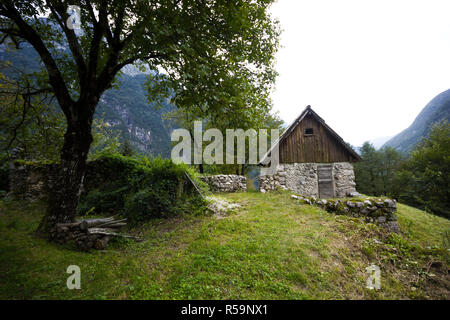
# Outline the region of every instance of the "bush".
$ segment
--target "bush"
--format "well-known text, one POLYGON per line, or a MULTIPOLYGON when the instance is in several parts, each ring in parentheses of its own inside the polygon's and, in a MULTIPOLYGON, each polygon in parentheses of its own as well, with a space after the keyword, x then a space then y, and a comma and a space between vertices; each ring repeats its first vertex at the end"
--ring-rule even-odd
POLYGON ((111 191, 102 191, 98 189, 94 189, 88 193, 78 207, 78 215, 84 215, 88 213, 112 213, 124 207, 124 198, 129 190, 129 187, 125 186, 111 191))
POLYGON ((197 181, 196 174, 186 166, 182 164, 175 164, 169 159, 156 158, 152 159, 142 156, 128 157, 117 154, 112 155, 106 155, 91 163, 86 177, 85 190, 79 205, 79 213, 84 214, 88 212, 103 213, 124 213, 129 219, 130 223, 135 224, 153 218, 159 218, 168 217, 190 212, 203 212, 205 205, 186 178, 185 174, 187 170, 192 178, 197 181))
POLYGON ((154 218, 158 218, 169 217, 174 213, 175 209, 174 203, 176 199, 173 195, 158 190, 154 190, 150 188, 147 188, 129 196, 125 202, 125 214, 134 223, 154 218))
POLYGON ((399 200, 429 212, 449 218, 450 218, 450 196, 449 192, 450 166, 450 125, 446 120, 433 125, 428 138, 425 138, 412 149, 410 157, 396 177, 399 191, 398 194, 399 200))

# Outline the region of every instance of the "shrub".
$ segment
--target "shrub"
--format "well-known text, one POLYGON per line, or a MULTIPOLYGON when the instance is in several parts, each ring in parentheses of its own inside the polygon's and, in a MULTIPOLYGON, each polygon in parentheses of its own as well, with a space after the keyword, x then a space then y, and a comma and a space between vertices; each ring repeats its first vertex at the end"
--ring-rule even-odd
POLYGON ((173 194, 172 195, 160 190, 156 190, 149 188, 143 190, 129 195, 125 202, 125 214, 134 223, 154 218, 170 217, 174 213, 175 209, 174 204, 176 200, 173 194))
POLYGON ((187 170, 192 178, 203 188, 202 182, 198 181, 196 174, 184 164, 175 164, 169 159, 156 158, 150 159, 144 156, 127 157, 117 154, 103 156, 97 160, 90 163, 85 184, 85 189, 79 207, 79 213, 83 214, 87 212, 104 213, 124 213, 129 219, 130 223, 135 224, 153 218, 160 218, 173 216, 185 213, 203 212, 205 205, 186 178, 185 174, 187 170))
POLYGON ((124 186, 110 191, 102 191, 98 189, 95 189, 91 191, 85 196, 84 201, 80 202, 78 209, 78 214, 83 215, 87 213, 110 213, 122 208, 123 208, 124 204, 124 198, 130 188, 128 186, 124 186))

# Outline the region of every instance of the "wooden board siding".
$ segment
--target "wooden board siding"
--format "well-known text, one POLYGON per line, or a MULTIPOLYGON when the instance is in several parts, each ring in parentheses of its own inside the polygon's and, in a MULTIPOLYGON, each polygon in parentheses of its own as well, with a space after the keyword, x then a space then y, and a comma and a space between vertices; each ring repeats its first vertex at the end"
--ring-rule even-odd
POLYGON ((342 144, 336 137, 331 134, 328 129, 309 112, 303 119, 280 143, 279 147, 280 157, 280 163, 303 163, 308 162, 321 163, 348 162, 359 161, 342 144), (311 135, 304 134, 306 128, 312 128, 314 133, 311 135))
POLYGON ((334 196, 334 186, 332 172, 332 165, 330 164, 319 164, 317 167, 318 180, 318 184, 319 198, 333 198, 334 196))

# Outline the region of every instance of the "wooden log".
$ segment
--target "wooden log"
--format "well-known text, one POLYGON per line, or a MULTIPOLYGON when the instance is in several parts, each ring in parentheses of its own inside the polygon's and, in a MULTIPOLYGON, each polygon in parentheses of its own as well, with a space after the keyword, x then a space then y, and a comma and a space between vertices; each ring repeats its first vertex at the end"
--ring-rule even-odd
POLYGON ((106 218, 92 219, 82 220, 80 223, 80 229, 82 230, 86 230, 92 227, 114 221, 114 217, 110 217, 106 218))
POLYGON ((115 220, 103 223, 103 224, 96 225, 95 227, 105 227, 109 228, 112 225, 118 224, 120 223, 124 223, 120 226, 124 226, 126 225, 125 221, 127 221, 127 218, 124 219, 116 220, 115 220))
POLYGON ((205 199, 205 197, 202 193, 198 187, 195 183, 190 176, 187 171, 185 171, 185 175, 190 183, 194 186, 195 190, 199 193, 202 198, 205 199))
POLYGON ((61 233, 65 233, 67 232, 69 228, 66 226, 57 226, 56 231, 58 234, 61 233))
POLYGON ((88 231, 89 234, 93 234, 109 236, 114 236, 128 238, 133 239, 137 241, 142 241, 142 239, 132 236, 120 234, 115 232, 115 230, 107 229, 109 228, 89 228, 88 231))
POLYGON ((96 240, 95 245, 95 249, 99 250, 103 250, 107 248, 108 243, 111 237, 107 236, 106 237, 100 238, 96 240))
POLYGON ((108 235, 114 235, 112 236, 118 235, 114 230, 106 228, 102 228, 92 227, 94 228, 89 228, 88 231, 89 234, 93 234, 108 235))
POLYGON ((77 222, 67 223, 60 223, 56 224, 57 229, 59 227, 64 227, 68 228, 77 227, 80 225, 80 221, 75 221, 77 222))
POLYGON ((120 222, 118 223, 114 223, 103 225, 95 226, 98 228, 106 228, 115 229, 124 227, 128 224, 124 223, 120 223, 120 222))

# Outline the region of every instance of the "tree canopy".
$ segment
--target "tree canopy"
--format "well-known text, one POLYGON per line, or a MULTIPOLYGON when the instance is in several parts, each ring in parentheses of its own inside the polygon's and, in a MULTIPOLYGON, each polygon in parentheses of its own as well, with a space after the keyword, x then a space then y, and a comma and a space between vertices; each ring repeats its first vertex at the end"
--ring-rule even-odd
POLYGON ((160 72, 152 75, 150 81, 153 85, 148 87, 150 99, 172 95, 174 103, 180 107, 201 109, 211 114, 222 115, 226 113, 232 116, 236 113, 252 116, 257 108, 268 107, 268 94, 276 74, 273 68, 274 54, 278 47, 278 25, 269 15, 267 8, 272 1, 128 1, 124 0, 102 1, 36 1, 2 1, 0 11, 3 21, 0 31, 19 45, 23 40, 31 44, 39 54, 47 70, 35 78, 46 88, 54 92, 66 116, 71 117, 67 105, 92 93, 98 101, 100 94, 112 85, 116 74, 127 64, 133 64, 160 72), (80 7, 80 30, 72 29, 67 25, 69 4, 80 7))

